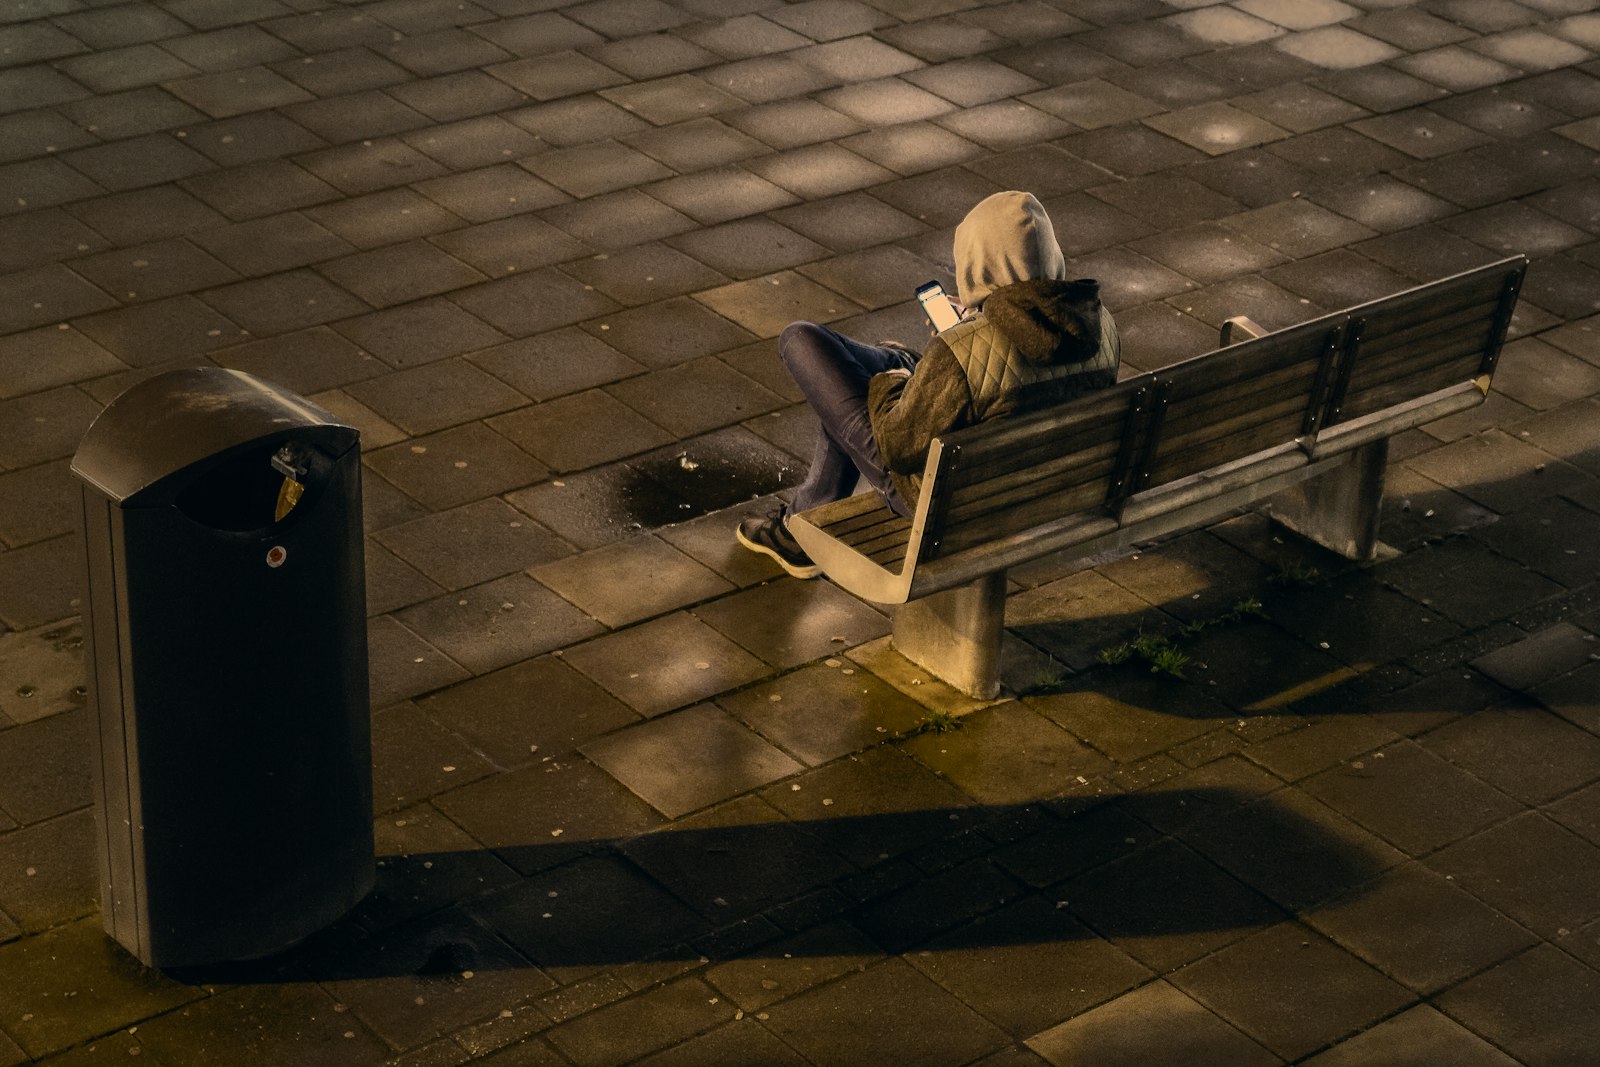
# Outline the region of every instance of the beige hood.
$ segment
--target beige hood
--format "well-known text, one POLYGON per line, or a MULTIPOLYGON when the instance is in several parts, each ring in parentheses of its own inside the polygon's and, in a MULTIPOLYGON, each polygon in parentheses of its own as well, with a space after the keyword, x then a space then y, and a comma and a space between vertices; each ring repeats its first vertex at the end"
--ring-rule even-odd
POLYGON ((1040 202, 1030 192, 1008 191, 990 195, 973 208, 958 226, 953 240, 959 301, 968 308, 978 309, 995 289, 1025 280, 1065 280, 1066 263, 1048 216, 1040 202))

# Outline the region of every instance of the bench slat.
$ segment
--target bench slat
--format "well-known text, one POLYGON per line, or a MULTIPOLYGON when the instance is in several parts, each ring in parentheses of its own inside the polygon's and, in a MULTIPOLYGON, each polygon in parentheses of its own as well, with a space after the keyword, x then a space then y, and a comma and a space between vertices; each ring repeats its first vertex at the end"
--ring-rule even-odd
POLYGON ((896 514, 875 494, 859 494, 863 497, 877 499, 878 507, 873 511, 825 523, 822 528, 832 536, 849 543, 878 536, 885 527, 909 526, 909 520, 896 514))
POLYGON ((1482 368, 1485 342, 1481 336, 1476 338, 1458 338, 1451 344, 1428 350, 1423 353, 1390 355, 1358 367, 1332 421, 1344 421, 1370 413, 1378 408, 1407 398, 1396 394, 1394 383, 1400 380, 1414 380, 1419 383, 1432 382, 1421 392, 1430 392, 1447 384, 1470 380, 1478 376, 1482 368))
POLYGON ((945 439, 938 468, 933 475, 933 489, 921 553, 926 560, 994 536, 1012 533, 1069 509, 1081 510, 1105 503, 1116 491, 1115 481, 1126 465, 1125 453, 1133 447, 1128 427, 1148 389, 1149 377, 1127 381, 1051 411, 1032 413, 989 424, 989 432, 977 435, 964 430, 945 439))
MULTIPOLYGON (((1432 345, 1423 351, 1385 353, 1371 360, 1364 360, 1352 379, 1352 384, 1363 388, 1375 383, 1382 383, 1398 375, 1448 362, 1454 362, 1466 356, 1476 354, 1480 362, 1485 346, 1485 337, 1481 334, 1440 339, 1440 344, 1432 345)), ((1464 375, 1464 379, 1476 376, 1480 365, 1473 364, 1473 373, 1464 375)))
POLYGON ((1126 415, 1130 401, 1151 376, 1142 376, 1081 397, 1057 408, 1018 415, 963 429, 943 438, 948 455, 952 449, 958 453, 961 469, 978 469, 995 462, 1020 467, 1032 461, 1029 457, 1041 449, 1050 451, 1085 434, 1096 436, 1107 421, 1120 423, 1126 415))
POLYGON ((1031 484, 1070 475, 1085 465, 1115 455, 1120 443, 1114 434, 1121 428, 1113 424, 1100 427, 1097 435, 1075 434, 1058 449, 1035 448, 1028 450, 1025 462, 1013 463, 993 460, 980 466, 969 465, 963 456, 944 472, 946 493, 961 497, 975 493, 981 495, 992 485, 1031 484))
MULTIPOLYGON (((1340 365, 1340 379, 1330 399, 1324 422, 1330 424, 1367 414, 1384 405, 1415 398, 1403 396, 1391 382, 1410 374, 1403 365, 1431 366, 1453 359, 1463 351, 1477 351, 1479 364, 1459 381, 1493 370, 1526 265, 1525 257, 1516 257, 1431 283, 1351 310, 1348 347, 1340 365)), ((1437 380, 1419 374, 1416 382, 1433 384, 1437 380)))
MULTIPOLYGON (((1237 382, 1231 381, 1198 392, 1213 399, 1214 408, 1209 409, 1224 417, 1249 409, 1257 396, 1279 397, 1300 391, 1309 380, 1316 377, 1318 362, 1302 358, 1286 365, 1237 382)), ((1182 387, 1182 383, 1174 383, 1168 389, 1168 401, 1197 392, 1182 387)), ((1175 416, 1169 411, 1166 419, 1170 420, 1175 416)))
POLYGON ((1487 340, 1496 320, 1493 307, 1479 306, 1455 312, 1450 315, 1416 321, 1407 326, 1363 340, 1359 350, 1363 358, 1399 352, 1421 352, 1438 343, 1440 339, 1461 336, 1477 336, 1481 342, 1487 340))
POLYGON ((1149 489, 1233 460, 1245 457, 1295 439, 1300 434, 1311 393, 1308 387, 1302 396, 1289 398, 1261 410, 1261 417, 1249 422, 1212 425, 1189 419, 1190 428, 1178 435, 1164 429, 1162 455, 1158 455, 1148 469, 1141 488, 1149 489))
POLYGON ((909 539, 910 525, 908 521, 905 525, 897 527, 886 526, 878 531, 875 536, 860 539, 849 543, 857 550, 866 555, 872 555, 884 553, 904 555, 909 539))
POLYGON ((891 527, 882 529, 873 536, 858 538, 843 542, 865 555, 871 555, 884 552, 904 554, 909 540, 909 524, 897 529, 891 527))
POLYGON ((882 498, 874 494, 862 493, 821 505, 806 512, 809 520, 815 525, 826 527, 840 526, 864 516, 874 516, 888 509, 882 498))
POLYGON ((1158 377, 1188 391, 1221 390, 1240 383, 1251 385, 1277 372, 1294 367, 1325 352, 1336 343, 1345 320, 1343 315, 1326 316, 1273 333, 1233 344, 1171 365, 1156 373, 1158 377))
POLYGON ((1172 438, 1191 434, 1197 426, 1211 428, 1214 436, 1230 433, 1257 423, 1277 422, 1285 412, 1295 409, 1303 413, 1310 399, 1316 376, 1316 368, 1308 367, 1294 380, 1281 382, 1254 392, 1209 396, 1200 401, 1176 405, 1169 400, 1163 421, 1162 451, 1170 450, 1172 438))
POLYGON ((1314 427, 1320 394, 1340 336, 1339 320, 1323 318, 1283 332, 1247 341, 1158 374, 1158 397, 1137 483, 1141 491, 1197 473, 1209 467, 1231 462, 1298 437, 1314 427))
POLYGON ((999 521, 998 513, 1033 496, 1050 495, 1054 496, 1069 495, 1083 498, 1086 507, 1104 502, 1105 482, 1114 469, 1116 458, 1114 447, 1107 447, 1097 453, 1083 453, 1079 462, 1060 464, 1061 468, 1041 477, 1030 477, 1031 472, 1018 472, 965 488, 961 494, 952 497, 945 515, 945 533, 958 524, 976 521, 999 521))
POLYGON ((1343 419, 1348 420, 1366 415, 1472 380, 1480 360, 1480 352, 1471 352, 1452 361, 1429 367, 1411 369, 1365 391, 1359 399, 1359 406, 1346 405, 1343 419))
POLYGON ((1475 305, 1489 305, 1497 302, 1507 279, 1520 274, 1523 268, 1521 257, 1515 257, 1421 285, 1401 293, 1349 309, 1346 313, 1351 320, 1364 320, 1374 328, 1368 336, 1374 336, 1407 322, 1445 317, 1475 305))
POLYGON ((923 550, 932 558, 993 536, 1013 533, 1036 523, 1042 510, 1047 516, 1063 514, 1064 510, 1083 511, 1105 503, 1111 477, 1116 469, 1115 451, 1109 451, 1099 461, 1079 467, 1062 477, 1045 481, 1031 481, 1021 478, 984 483, 948 500, 939 515, 939 527, 923 550))
POLYGON ((1026 448, 1019 448, 1014 455, 989 456, 979 462, 972 462, 965 453, 945 471, 947 491, 960 493, 972 486, 981 486, 998 479, 1017 478, 1025 480, 1050 477, 1061 470, 1072 468, 1117 447, 1116 434, 1120 427, 1120 420, 1088 426, 1076 426, 1064 433, 1059 441, 1036 443, 1026 448))
POLYGON ((1018 503, 1014 503, 994 512, 979 512, 947 525, 932 559, 1021 532, 1064 515, 1090 512, 1103 500, 1105 493, 1103 485, 1097 486, 1078 486, 1075 490, 1043 495, 1031 492, 1018 503))

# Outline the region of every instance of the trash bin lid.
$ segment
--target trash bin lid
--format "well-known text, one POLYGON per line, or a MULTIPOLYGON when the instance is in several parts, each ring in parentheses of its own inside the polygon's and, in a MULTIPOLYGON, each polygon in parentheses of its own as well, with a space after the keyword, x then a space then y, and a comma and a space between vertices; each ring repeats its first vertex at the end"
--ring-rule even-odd
POLYGON ((123 506, 144 506, 165 503, 193 479, 171 477, 184 472, 194 475, 241 449, 282 439, 304 441, 337 456, 356 445, 360 432, 288 390, 241 371, 204 367, 169 371, 139 382, 112 401, 84 433, 71 464, 72 472, 123 506))

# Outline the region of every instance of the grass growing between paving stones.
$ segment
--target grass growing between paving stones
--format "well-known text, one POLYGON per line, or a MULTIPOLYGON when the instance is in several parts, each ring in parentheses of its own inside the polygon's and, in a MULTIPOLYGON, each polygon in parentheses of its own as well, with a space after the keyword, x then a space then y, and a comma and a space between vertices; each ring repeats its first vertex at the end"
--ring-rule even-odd
POLYGON ((963 719, 944 711, 931 711, 928 715, 924 716, 918 725, 909 731, 905 736, 910 737, 926 734, 945 733, 961 729, 964 725, 963 719))
POLYGON ((1100 650, 1097 657, 1101 663, 1111 666, 1116 666, 1129 661, 1136 655, 1149 665, 1152 673, 1164 673, 1179 679, 1184 678, 1183 667, 1190 661, 1190 657, 1183 653, 1165 636, 1140 634, 1133 642, 1126 642, 1100 650))
POLYGON ((1132 642, 1102 649, 1098 655, 1100 662, 1112 666, 1120 665, 1137 655, 1148 664, 1152 673, 1165 673, 1181 680, 1184 676, 1183 668, 1191 659, 1180 651, 1168 638, 1158 635, 1141 635, 1132 642))
POLYGON ((1319 569, 1313 566, 1296 563, 1287 563, 1267 578, 1268 582, 1274 585, 1287 588, 1307 588, 1320 584, 1324 578, 1319 569))
MULTIPOLYGON (((1184 669, 1191 661, 1191 657, 1181 651, 1172 639, 1165 636, 1141 634, 1131 642, 1125 642, 1100 650, 1097 657, 1100 662, 1109 666, 1115 666, 1128 662, 1136 656, 1149 666, 1151 673, 1164 674, 1180 680, 1185 678, 1184 669)), ((1260 600, 1254 597, 1238 600, 1229 611, 1207 619, 1196 620, 1182 626, 1178 632, 1178 638, 1191 638, 1211 628, 1236 623, 1248 617, 1264 617, 1265 613, 1260 600)))

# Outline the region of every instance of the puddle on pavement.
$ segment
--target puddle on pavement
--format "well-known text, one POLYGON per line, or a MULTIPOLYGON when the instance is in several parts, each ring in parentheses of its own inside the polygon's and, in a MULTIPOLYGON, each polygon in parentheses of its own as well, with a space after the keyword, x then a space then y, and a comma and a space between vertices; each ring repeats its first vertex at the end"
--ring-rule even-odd
POLYGON ((804 475, 804 463, 744 428, 730 428, 623 462, 585 471, 534 488, 520 506, 561 536, 586 549, 645 532, 681 523, 797 485, 804 475))
POLYGON ((772 454, 751 455, 722 449, 692 448, 680 451, 666 452, 629 462, 621 473, 619 502, 627 513, 627 521, 648 529, 678 523, 797 484, 801 475, 795 463, 782 463, 772 454))

